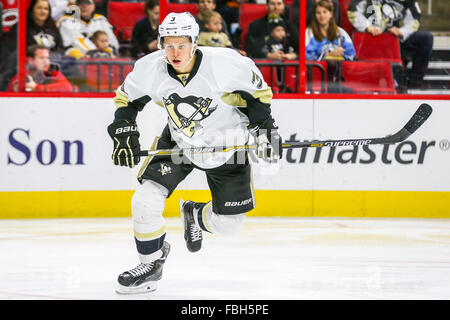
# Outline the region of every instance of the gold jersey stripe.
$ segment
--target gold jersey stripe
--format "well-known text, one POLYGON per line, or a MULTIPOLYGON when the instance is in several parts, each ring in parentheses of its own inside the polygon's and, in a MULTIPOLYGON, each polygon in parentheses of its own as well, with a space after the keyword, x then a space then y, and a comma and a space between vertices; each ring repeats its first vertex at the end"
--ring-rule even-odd
POLYGON ((116 107, 116 108, 127 107, 129 102, 129 101, 128 97, 125 94, 124 95, 120 89, 117 89, 115 93, 116 93, 116 95, 113 100, 116 107))
MULTIPOLYGON (((227 104, 233 106, 246 107, 247 105, 247 101, 238 93, 230 93, 226 92, 222 95, 221 100, 227 104)), ((269 104, 271 104, 272 99, 273 95, 272 91, 270 87, 267 88, 262 90, 258 90, 253 93, 252 95, 255 99, 259 99, 262 103, 269 104)))

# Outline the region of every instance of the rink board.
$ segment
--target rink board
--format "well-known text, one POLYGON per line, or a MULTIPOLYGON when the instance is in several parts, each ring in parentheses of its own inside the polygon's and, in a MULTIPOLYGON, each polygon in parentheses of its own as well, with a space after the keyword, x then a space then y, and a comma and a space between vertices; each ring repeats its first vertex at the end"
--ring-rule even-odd
MULTIPOLYGON (((253 159, 253 173, 257 207, 249 215, 260 216, 309 216, 450 218, 450 136, 447 128, 450 118, 450 102, 445 100, 426 101, 435 109, 432 116, 419 130, 404 143, 389 146, 349 147, 286 150, 280 165, 268 165, 253 159)), ((112 144, 105 128, 112 121, 113 107, 109 98, 0 98, 0 116, 3 121, 0 130, 0 218, 107 217, 130 216, 130 200, 137 183, 135 179, 138 169, 118 168, 111 163, 112 144)), ((422 101, 407 100, 298 100, 274 99, 272 109, 284 140, 339 139, 381 137, 395 132, 406 123, 422 101)), ((206 201, 211 199, 203 172, 195 171, 186 179, 166 202, 165 216, 178 216, 178 198, 206 201)), ((165 110, 151 104, 139 115, 138 122, 141 133, 141 146, 150 146, 154 136, 160 133, 166 120, 165 110)))

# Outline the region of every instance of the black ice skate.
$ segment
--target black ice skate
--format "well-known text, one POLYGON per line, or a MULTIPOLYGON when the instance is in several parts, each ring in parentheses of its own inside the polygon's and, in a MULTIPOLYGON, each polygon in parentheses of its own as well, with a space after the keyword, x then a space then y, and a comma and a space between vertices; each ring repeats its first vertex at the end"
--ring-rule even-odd
POLYGON ((164 241, 162 248, 162 256, 158 259, 148 264, 142 263, 133 269, 126 271, 119 275, 118 280, 119 285, 116 292, 120 294, 130 294, 150 292, 157 290, 157 281, 161 279, 162 277, 163 266, 170 250, 170 244, 164 241))
POLYGON ((201 249, 202 239, 202 230, 196 226, 194 219, 193 212, 195 206, 196 209, 198 204, 192 201, 188 201, 184 202, 181 198, 179 202, 181 216, 182 218, 184 230, 184 238, 186 242, 186 245, 189 251, 193 252, 197 252, 201 249))

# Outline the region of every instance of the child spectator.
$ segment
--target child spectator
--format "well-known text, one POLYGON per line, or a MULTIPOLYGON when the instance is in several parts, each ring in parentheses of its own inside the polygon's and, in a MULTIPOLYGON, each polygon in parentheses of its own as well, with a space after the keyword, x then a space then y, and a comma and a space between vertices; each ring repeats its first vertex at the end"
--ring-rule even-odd
POLYGON ((355 50, 351 38, 345 30, 337 26, 333 16, 333 6, 329 1, 321 0, 316 5, 312 20, 306 31, 305 41, 306 49, 306 60, 354 60, 355 56, 355 50))
POLYGON ((108 35, 105 31, 99 30, 95 32, 94 33, 90 39, 95 44, 96 48, 96 49, 88 51, 86 55, 86 57, 91 58, 115 58, 117 57, 113 54, 109 44, 108 35))
MULTIPOLYGON (((266 5, 268 9, 268 13, 264 17, 255 20, 250 23, 248 30, 246 42, 246 51, 251 58, 265 58, 265 56, 262 49, 265 44, 265 38, 270 34, 269 28, 270 22, 276 19, 283 19, 286 10, 284 0, 266 0, 266 5)), ((297 26, 293 25, 289 20, 285 18, 287 38, 289 38, 290 43, 294 44, 294 48, 298 48, 298 42, 299 38, 297 28, 297 26)))
POLYGON ((223 32, 222 25, 222 17, 218 12, 214 11, 203 12, 203 17, 204 25, 207 31, 200 31, 199 36, 198 44, 201 46, 226 47, 231 48, 232 44, 227 34, 223 32))
POLYGON ((95 13, 95 4, 93 0, 76 0, 75 4, 79 9, 79 16, 76 14, 71 15, 67 14, 60 18, 57 23, 62 39, 64 48, 66 49, 65 55, 78 59, 82 58, 89 50, 95 50, 96 47, 89 38, 92 36, 95 31, 102 30, 108 34, 109 43, 111 48, 114 52, 118 52, 119 47, 119 43, 113 32, 113 28, 106 17, 100 14, 95 13))
POLYGON ((286 25, 284 21, 280 18, 270 22, 269 27, 270 32, 269 36, 265 40, 265 44, 262 49, 267 59, 282 60, 295 60, 298 56, 294 47, 294 43, 293 45, 286 36, 286 25))
MULTIPOLYGON (((208 12, 215 11, 216 11, 220 14, 221 13, 216 10, 216 1, 214 0, 197 0, 197 4, 196 5, 199 11, 197 15, 195 17, 196 21, 199 25, 200 31, 207 31, 207 28, 205 26, 205 19, 208 14, 208 12)), ((226 32, 229 37, 229 33, 228 26, 225 20, 221 14, 222 20, 222 32, 226 32)))
MULTIPOLYGON (((33 45, 27 48, 27 59, 26 82, 26 91, 41 92, 72 92, 73 90, 71 83, 67 80, 63 74, 57 70, 54 66, 50 64, 50 55, 49 50, 46 46, 40 45, 33 45)), ((18 77, 17 75, 12 78, 7 90, 13 92, 18 92, 18 77)))

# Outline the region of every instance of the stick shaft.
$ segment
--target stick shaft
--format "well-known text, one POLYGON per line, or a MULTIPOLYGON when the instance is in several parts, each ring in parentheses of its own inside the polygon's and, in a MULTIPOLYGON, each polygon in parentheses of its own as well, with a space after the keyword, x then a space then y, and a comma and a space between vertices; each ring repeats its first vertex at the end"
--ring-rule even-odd
MULTIPOLYGON (((305 148, 318 148, 327 147, 350 146, 360 146, 376 144, 392 144, 404 141, 424 123, 432 113, 432 108, 427 104, 421 104, 414 114, 403 128, 396 133, 395 134, 380 138, 356 139, 328 140, 317 140, 301 142, 285 142, 281 144, 282 149, 305 148)), ((250 150, 258 148, 256 144, 249 145, 245 145, 225 146, 199 147, 183 149, 168 149, 152 150, 148 151, 144 150, 140 151, 140 156, 167 156, 189 154, 196 154, 222 152, 226 152, 234 150, 250 150)))

